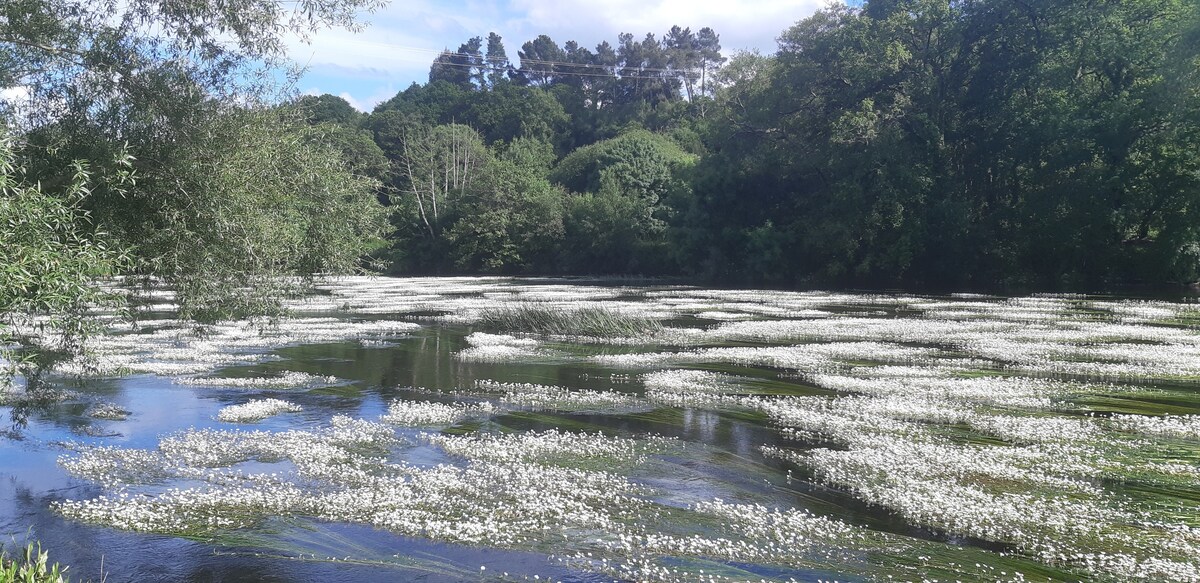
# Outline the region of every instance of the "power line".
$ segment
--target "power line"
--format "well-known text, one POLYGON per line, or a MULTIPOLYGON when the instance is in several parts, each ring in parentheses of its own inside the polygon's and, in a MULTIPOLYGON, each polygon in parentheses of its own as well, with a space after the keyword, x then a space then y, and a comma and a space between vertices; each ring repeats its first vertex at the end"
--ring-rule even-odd
MULTIPOLYGON (((576 71, 555 71, 537 71, 533 73, 551 76, 567 76, 601 78, 620 80, 633 79, 656 80, 672 80, 674 77, 666 76, 620 75, 613 73, 592 73, 576 71)), ((477 65, 465 63, 442 62, 437 64, 441 66, 455 67, 465 69, 477 69, 498 72, 507 72, 508 68, 498 67, 491 67, 484 64, 477 65)), ((688 78, 698 79, 700 74, 689 69, 688 78)), ((684 70, 669 70, 677 73, 684 70)), ((513 71, 522 72, 518 68, 513 71)))
MULTIPOLYGON (((357 39, 347 39, 349 42, 411 52, 423 53, 438 56, 442 56, 470 58, 479 58, 486 62, 486 55, 482 53, 467 53, 452 51, 448 49, 439 50, 357 39)), ((609 65, 538 59, 520 58, 520 65, 546 65, 556 68, 561 67, 584 68, 588 69, 603 68, 617 68, 617 65, 609 65)), ((663 68, 657 67, 634 67, 626 66, 620 68, 633 69, 640 73, 655 72, 676 74, 682 71, 696 71, 696 69, 663 68)), ((588 75, 587 73, 576 73, 568 71, 554 71, 553 74, 580 75, 588 75)), ((609 76, 602 73, 593 73, 589 75, 604 77, 609 76)), ((621 78, 639 78, 639 77, 622 75, 621 78)), ((452 63, 442 63, 454 66, 460 64, 452 63)), ((643 78, 659 78, 657 77, 640 77, 643 78)), ((467 65, 473 67, 478 65, 467 65)))

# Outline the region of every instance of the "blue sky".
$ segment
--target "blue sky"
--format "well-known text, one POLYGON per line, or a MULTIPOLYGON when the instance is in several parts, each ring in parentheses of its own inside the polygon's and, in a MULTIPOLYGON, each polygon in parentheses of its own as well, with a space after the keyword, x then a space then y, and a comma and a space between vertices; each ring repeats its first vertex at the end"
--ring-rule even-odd
POLYGON ((290 57, 308 70, 295 89, 303 93, 340 95, 365 112, 415 82, 426 82, 430 64, 441 49, 455 49, 473 35, 484 37, 493 30, 502 36, 509 58, 515 62, 521 44, 545 33, 561 45, 572 39, 589 48, 604 40, 615 44, 618 33, 631 31, 637 39, 650 31, 661 37, 673 24, 698 30, 708 25, 719 34, 726 56, 740 50, 755 50, 770 54, 776 50, 775 38, 785 29, 826 4, 825 0, 394 0, 389 6, 365 17, 368 27, 357 34, 341 30, 318 31, 309 44, 290 43, 290 57))

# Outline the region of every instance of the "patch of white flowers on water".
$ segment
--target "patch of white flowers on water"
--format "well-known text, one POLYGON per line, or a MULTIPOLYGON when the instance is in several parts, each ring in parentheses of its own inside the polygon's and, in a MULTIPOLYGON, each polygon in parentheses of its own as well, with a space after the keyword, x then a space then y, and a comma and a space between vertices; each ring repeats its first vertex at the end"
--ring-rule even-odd
POLYGON ((767 413, 787 434, 804 439, 817 438, 834 441, 840 446, 804 451, 767 446, 764 452, 811 468, 821 479, 846 489, 867 502, 892 509, 914 522, 955 534, 1012 544, 1046 562, 1084 567, 1122 578, 1200 580, 1196 564, 1180 559, 1199 547, 1183 539, 1179 532, 1162 526, 1146 526, 1147 515, 1130 501, 1099 486, 1101 478, 1128 471, 1169 473, 1167 468, 1138 460, 1142 442, 1107 438, 1098 419, 991 413, 966 401, 945 400, 933 395, 907 397, 897 394, 826 397, 758 399, 755 407, 767 413), (1017 445, 961 444, 942 435, 939 428, 962 424, 1017 445), (1175 549, 1170 555, 1161 556, 1164 548, 1175 549))
POLYGON ((1171 415, 1157 416, 1135 415, 1114 415, 1109 419, 1109 423, 1118 430, 1170 438, 1196 440, 1200 440, 1200 415, 1171 415))
POLYGON ((741 390, 735 378, 729 375, 701 370, 681 369, 648 372, 642 378, 646 391, 646 397, 652 402, 680 407, 716 407, 724 405, 736 405, 738 400, 726 397, 741 390))
POLYGON ((259 389, 282 389, 311 388, 336 384, 341 380, 334 376, 314 375, 296 371, 286 371, 277 376, 265 377, 198 377, 181 379, 177 382, 183 382, 194 385, 259 389))
POLYGON ((126 419, 131 412, 117 405, 112 403, 105 402, 97 404, 90 409, 88 413, 92 418, 113 421, 120 421, 126 419))
POLYGON ((610 437, 600 434, 572 433, 549 430, 538 433, 506 434, 484 434, 460 436, 425 434, 422 439, 438 446, 449 454, 469 459, 497 462, 547 463, 559 465, 588 465, 600 462, 604 465, 618 464, 627 465, 644 463, 649 455, 660 453, 679 445, 676 440, 660 437, 637 439, 610 437))
POLYGON ((509 335, 499 335, 480 332, 475 332, 465 338, 470 347, 458 352, 456 356, 459 360, 477 362, 505 362, 525 359, 540 355, 538 348, 540 344, 537 340, 526 338, 519 338, 509 335))
POLYGON ((601 391, 582 389, 569 389, 564 387, 526 383, 504 383, 488 380, 478 380, 475 387, 481 391, 505 393, 499 400, 505 404, 538 410, 580 412, 603 412, 612 413, 640 408, 642 402, 634 395, 613 391, 601 391))
POLYGON ((227 406, 222 408, 217 415, 217 419, 222 422, 241 423, 255 422, 285 412, 299 412, 303 410, 301 406, 278 399, 269 398, 265 399, 252 400, 243 404, 227 406))
POLYGON ((89 358, 69 363, 62 368, 62 372, 89 375, 99 374, 142 373, 169 376, 204 375, 222 367, 259 362, 269 357, 267 352, 276 348, 304 343, 338 342, 357 339, 390 338, 405 335, 419 328, 417 324, 384 320, 350 321, 342 318, 324 317, 284 318, 273 324, 239 321, 218 323, 198 330, 182 323, 147 330, 98 336, 92 342, 89 358))
POLYGON ((597 561, 585 555, 576 555, 575 563, 625 580, 644 581, 736 581, 745 579, 728 577, 709 569, 664 564, 660 557, 700 557, 704 559, 749 564, 766 564, 794 568, 815 567, 833 560, 849 560, 849 554, 859 550, 867 540, 881 538, 866 530, 835 519, 818 516, 804 510, 768 508, 758 504, 734 504, 718 499, 694 504, 689 510, 698 516, 721 525, 714 534, 669 534, 655 531, 625 533, 606 543, 605 550, 621 559, 597 561))
MULTIPOLYGON (((1110 415, 1103 407, 1149 391, 1169 395, 1176 389, 1161 380, 1192 384, 1200 375, 1200 337, 1195 304, 1108 300, 1078 296, 996 297, 969 295, 947 298, 806 292, 580 285, 576 281, 493 278, 347 278, 321 283, 324 294, 293 301, 296 316, 269 328, 242 322, 217 325, 198 336, 168 320, 99 340, 99 363, 111 370, 173 375, 209 375, 220 367, 264 360, 271 348, 307 342, 387 342, 418 327, 374 315, 389 314, 456 324, 476 322, 484 312, 533 302, 564 311, 598 307, 664 320, 708 319, 706 330, 673 328, 652 337, 611 340, 627 348, 590 357, 551 351, 538 340, 503 334, 472 333, 454 358, 470 364, 583 359, 588 367, 609 367, 646 387, 645 395, 520 383, 478 382, 477 391, 501 394, 498 404, 395 401, 378 423, 337 416, 322 430, 276 432, 193 430, 166 436, 154 451, 79 446, 61 462, 70 473, 111 488, 103 497, 57 505, 68 516, 138 530, 189 532, 253 525, 263 517, 299 515, 365 524, 439 540, 543 550, 592 549, 603 557, 577 556, 582 567, 624 579, 654 581, 726 580, 688 560, 839 570, 874 552, 908 554, 919 544, 796 509, 714 501, 668 510, 647 500, 663 498, 619 473, 683 446, 674 440, 553 431, 459 435, 421 434, 420 441, 451 456, 453 463, 418 467, 399 462, 410 443, 397 439, 395 426, 445 426, 512 408, 573 412, 627 413, 644 406, 738 408, 761 413, 798 447, 765 447, 765 453, 803 466, 825 484, 901 516, 912 525, 1007 544, 1035 560, 1114 580, 1200 581, 1200 532, 1184 523, 1196 514, 1190 495, 1200 474, 1183 440, 1200 440, 1200 415, 1110 415), (736 367, 769 369, 837 394, 805 397, 749 396, 736 367), (1098 416, 1070 415, 1092 407, 1098 416)), ((334 383, 337 379, 232 380, 207 377, 186 382, 239 383, 254 389, 334 383)), ((1003 579, 986 565, 963 575, 1003 579)), ((587 355, 605 350, 590 340, 587 355)))
MULTIPOLYGON (((1052 398, 1066 395, 1081 389, 1076 385, 1050 380, 1015 377, 980 377, 968 378, 903 376, 878 378, 828 374, 817 374, 810 377, 812 381, 820 386, 844 392, 878 396, 903 396, 967 404, 978 404, 1036 409, 1052 407, 1052 398)), ((869 374, 871 369, 862 369, 862 373, 869 374)))
POLYGON ((549 432, 519 435, 469 436, 426 436, 427 440, 468 461, 465 465, 444 464, 418 468, 389 459, 397 440, 388 426, 337 416, 329 427, 312 431, 266 432, 191 430, 163 439, 157 451, 110 448, 85 448, 59 461, 72 474, 107 485, 112 491, 94 499, 59 501, 54 506, 67 517, 133 530, 172 533, 198 533, 251 526, 267 516, 310 516, 326 520, 365 523, 413 536, 474 544, 532 547, 551 539, 617 531, 645 511, 647 490, 605 469, 583 469, 583 465, 635 464, 675 443, 658 437, 638 440, 549 432), (145 489, 145 484, 160 484, 176 480, 199 486, 145 489), (250 474, 242 463, 252 461, 268 465, 268 471, 250 474))
POLYGON ((766 367, 813 372, 832 370, 847 362, 860 361, 901 363, 926 362, 936 353, 934 349, 875 342, 858 342, 836 343, 817 343, 787 346, 749 347, 723 347, 667 352, 602 355, 591 357, 596 362, 610 366, 627 367, 654 367, 665 364, 685 364, 724 363, 756 367, 766 367))
POLYGON ((1100 436, 1101 428, 1093 420, 1086 418, 1073 418, 1041 416, 995 415, 980 415, 969 419, 970 425, 980 431, 1017 444, 1084 442, 1094 441, 1100 436))
POLYGON ((382 422, 393 425, 407 426, 452 425, 467 419, 485 417, 495 413, 499 410, 489 402, 484 402, 475 404, 457 403, 445 403, 426 401, 393 400, 389 405, 386 413, 379 418, 382 422))

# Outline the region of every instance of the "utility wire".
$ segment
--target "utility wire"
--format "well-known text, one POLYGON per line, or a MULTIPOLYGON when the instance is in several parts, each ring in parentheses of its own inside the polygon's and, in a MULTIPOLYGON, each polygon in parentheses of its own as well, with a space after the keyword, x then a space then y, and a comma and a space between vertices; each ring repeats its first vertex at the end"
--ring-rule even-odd
MULTIPOLYGON (((592 73, 576 71, 532 71, 533 75, 586 77, 622 80, 634 79, 655 80, 672 80, 676 77, 660 75, 655 76, 633 75, 619 75, 615 73, 592 73)), ((476 65, 467 63, 438 62, 437 66, 455 67, 465 69, 477 69, 496 72, 505 72, 509 70, 504 67, 492 67, 485 64, 476 65)), ((700 74, 690 70, 687 78, 698 79, 700 74)), ((525 73, 519 69, 512 69, 515 71, 525 73)), ((670 70, 677 73, 684 70, 670 70)))
MULTIPOLYGON (((357 39, 346 39, 353 43, 364 44, 403 51, 423 53, 439 56, 445 55, 451 57, 478 58, 486 62, 486 53, 467 53, 452 51, 448 49, 440 50, 392 44, 382 42, 357 39)), ((609 65, 538 59, 520 58, 521 65, 548 65, 552 67, 600 68, 617 68, 617 64, 609 65)), ((619 68, 635 69, 639 72, 677 73, 683 69, 672 68, 638 67, 625 66, 619 68)), ((574 74, 567 72, 562 72, 562 74, 574 74)), ((453 63, 445 63, 443 64, 457 65, 453 63)))

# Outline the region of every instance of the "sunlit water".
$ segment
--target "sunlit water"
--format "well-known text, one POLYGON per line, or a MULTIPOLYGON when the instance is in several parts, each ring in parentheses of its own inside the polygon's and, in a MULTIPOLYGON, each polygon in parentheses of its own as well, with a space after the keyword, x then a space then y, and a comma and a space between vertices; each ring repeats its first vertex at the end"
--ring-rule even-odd
POLYGON ((133 328, 115 320, 81 381, 65 375, 56 385, 75 392, 52 404, 29 407, 13 392, 0 407, 14 422, 0 442, 0 535, 13 542, 35 537, 80 580, 358 581, 867 580, 1200 580, 1200 398, 1200 307, 1193 303, 1076 296, 997 298, 740 291, 598 285, 560 280, 360 278, 335 281, 294 307, 294 317, 272 324, 228 323, 198 333, 169 320, 169 293, 133 328), (547 337, 479 327, 483 311, 531 302, 565 311, 594 306, 667 323, 666 332, 637 338, 547 337))

